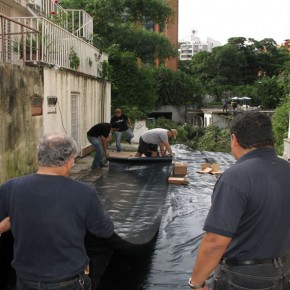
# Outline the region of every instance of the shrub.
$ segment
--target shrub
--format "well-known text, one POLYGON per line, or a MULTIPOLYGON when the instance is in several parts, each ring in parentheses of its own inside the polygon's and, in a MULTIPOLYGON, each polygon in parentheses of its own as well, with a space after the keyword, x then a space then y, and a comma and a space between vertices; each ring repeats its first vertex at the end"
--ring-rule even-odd
POLYGON ((289 125, 290 102, 290 98, 288 98, 278 107, 276 109, 274 114, 272 118, 273 130, 274 136, 276 141, 275 146, 278 155, 283 155, 284 139, 287 138, 289 125))

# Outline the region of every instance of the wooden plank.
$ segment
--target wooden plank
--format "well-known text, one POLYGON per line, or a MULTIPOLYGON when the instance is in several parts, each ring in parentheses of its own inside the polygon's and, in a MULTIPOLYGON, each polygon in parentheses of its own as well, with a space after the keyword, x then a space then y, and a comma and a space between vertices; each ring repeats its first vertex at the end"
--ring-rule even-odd
POLYGON ((171 184, 178 184, 187 185, 189 182, 187 177, 169 177, 168 179, 168 183, 171 184))

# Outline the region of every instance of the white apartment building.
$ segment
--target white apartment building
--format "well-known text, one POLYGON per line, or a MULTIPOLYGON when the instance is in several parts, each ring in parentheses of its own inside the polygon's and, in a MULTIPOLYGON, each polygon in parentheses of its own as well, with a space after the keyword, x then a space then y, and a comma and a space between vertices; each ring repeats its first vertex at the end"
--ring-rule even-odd
POLYGON ((194 54, 195 54, 200 51, 204 51, 211 52, 214 47, 221 46, 221 42, 218 41, 208 37, 206 41, 201 41, 199 37, 196 36, 196 30, 192 30, 191 39, 190 41, 186 41, 182 42, 182 43, 179 50, 179 59, 182 60, 191 60, 194 54))

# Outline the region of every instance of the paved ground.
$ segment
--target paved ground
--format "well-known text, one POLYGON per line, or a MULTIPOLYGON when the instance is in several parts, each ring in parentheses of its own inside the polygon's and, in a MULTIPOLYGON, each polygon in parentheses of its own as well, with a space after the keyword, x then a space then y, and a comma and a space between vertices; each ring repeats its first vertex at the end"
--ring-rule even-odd
MULTIPOLYGON (((72 169, 70 175, 71 178, 76 180, 80 180, 89 184, 94 185, 97 179, 103 174, 108 171, 108 167, 105 167, 101 169, 93 170, 91 168, 92 162, 94 157, 94 153, 91 154, 81 158, 77 158, 75 161, 75 165, 72 169)), ((134 156, 137 150, 138 144, 122 144, 122 152, 116 152, 114 144, 111 144, 108 149, 109 155, 109 156, 116 157, 125 157, 134 156)))

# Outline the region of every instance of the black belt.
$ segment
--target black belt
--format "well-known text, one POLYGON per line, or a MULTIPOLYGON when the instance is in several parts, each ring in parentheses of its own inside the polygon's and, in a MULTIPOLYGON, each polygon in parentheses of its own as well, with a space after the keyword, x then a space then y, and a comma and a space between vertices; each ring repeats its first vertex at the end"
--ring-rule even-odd
POLYGON ((71 281, 77 279, 82 275, 84 274, 84 271, 82 271, 82 272, 73 276, 65 278, 54 280, 51 282, 44 282, 47 283, 58 283, 71 281))
POLYGON ((273 259, 255 260, 256 259, 250 260, 246 260, 230 259, 224 258, 218 263, 222 265, 237 266, 252 265, 265 264, 269 264, 273 263, 273 259))
POLYGON ((219 264, 223 265, 234 266, 246 266, 264 264, 272 264, 276 267, 283 266, 283 263, 289 259, 290 257, 290 251, 285 254, 279 257, 271 259, 261 259, 243 260, 227 258, 222 258, 219 263, 219 264))

